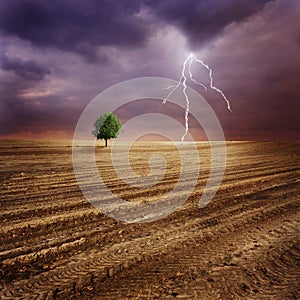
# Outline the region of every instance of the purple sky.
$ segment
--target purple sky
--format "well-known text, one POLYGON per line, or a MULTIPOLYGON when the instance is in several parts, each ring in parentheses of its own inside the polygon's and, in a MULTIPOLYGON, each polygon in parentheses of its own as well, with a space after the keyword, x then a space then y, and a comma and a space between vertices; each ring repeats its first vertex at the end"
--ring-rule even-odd
MULTIPOLYGON (((72 138, 76 123, 85 106, 98 94, 107 88, 122 81, 138 77, 159 76, 177 80, 180 76, 181 66, 187 55, 192 52, 213 68, 216 86, 223 90, 231 102, 233 113, 228 111, 224 102, 218 93, 195 87, 205 98, 217 114, 228 140, 300 140, 299 104, 300 92, 300 2, 296 0, 174 0, 161 1, 147 0, 122 0, 118 1, 100 0, 18 0, 1 0, 0 5, 0 138, 72 138)), ((194 66, 194 75, 198 80, 208 84, 208 74, 198 66, 194 66)), ((142 113, 141 107, 131 105, 129 116, 142 113)), ((158 112, 157 102, 145 106, 146 110, 158 112)), ((176 107, 173 114, 179 115, 176 107)))

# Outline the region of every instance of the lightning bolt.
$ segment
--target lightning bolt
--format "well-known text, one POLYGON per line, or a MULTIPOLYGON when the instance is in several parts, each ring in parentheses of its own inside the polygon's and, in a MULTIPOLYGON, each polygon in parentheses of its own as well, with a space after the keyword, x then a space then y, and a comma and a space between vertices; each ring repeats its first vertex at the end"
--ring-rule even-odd
POLYGON ((232 112, 230 102, 222 91, 214 85, 213 80, 213 70, 206 64, 200 59, 196 58, 194 54, 190 53, 185 60, 182 66, 181 75, 176 85, 170 86, 165 87, 165 89, 172 89, 167 96, 163 100, 163 104, 165 104, 169 98, 175 91, 178 88, 182 85, 183 86, 182 90, 185 98, 186 103, 185 118, 185 131, 180 141, 184 141, 184 139, 187 134, 189 129, 189 125, 188 121, 190 104, 189 98, 187 94, 187 82, 186 69, 188 70, 188 74, 191 81, 196 84, 202 86, 206 92, 207 87, 202 83, 194 79, 191 69, 194 61, 200 64, 208 70, 209 78, 209 87, 219 93, 227 104, 227 109, 232 112))

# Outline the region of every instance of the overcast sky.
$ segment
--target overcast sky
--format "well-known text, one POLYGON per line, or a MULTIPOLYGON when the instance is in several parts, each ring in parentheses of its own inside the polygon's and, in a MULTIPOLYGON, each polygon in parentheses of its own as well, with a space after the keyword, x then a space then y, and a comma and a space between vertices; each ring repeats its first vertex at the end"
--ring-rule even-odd
MULTIPOLYGON (((72 138, 77 121, 82 111, 94 97, 107 88, 122 81, 139 77, 158 76, 177 80, 180 75, 182 63, 191 51, 214 69, 214 84, 221 89, 231 101, 232 112, 228 111, 221 95, 211 90, 206 92, 199 87, 192 86, 202 94, 218 116, 227 140, 300 140, 299 108, 300 94, 300 0, 168 0, 122 0, 118 1, 102 0, 18 0, 0 0, 0 138, 72 138)), ((207 84, 209 79, 206 70, 196 65, 193 69, 195 79, 207 84)), ((145 105, 146 110, 158 112, 161 104, 154 100, 152 104, 145 105)), ((127 108, 133 116, 142 112, 141 107, 132 105, 127 108)), ((174 114, 178 116, 178 111, 174 107, 174 114)))

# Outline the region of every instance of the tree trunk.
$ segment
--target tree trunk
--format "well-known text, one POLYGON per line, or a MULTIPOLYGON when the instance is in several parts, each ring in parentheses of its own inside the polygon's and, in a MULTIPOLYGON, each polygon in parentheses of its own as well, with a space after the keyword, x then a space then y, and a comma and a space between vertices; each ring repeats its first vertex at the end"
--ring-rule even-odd
POLYGON ((105 147, 107 147, 107 139, 105 139, 105 147))

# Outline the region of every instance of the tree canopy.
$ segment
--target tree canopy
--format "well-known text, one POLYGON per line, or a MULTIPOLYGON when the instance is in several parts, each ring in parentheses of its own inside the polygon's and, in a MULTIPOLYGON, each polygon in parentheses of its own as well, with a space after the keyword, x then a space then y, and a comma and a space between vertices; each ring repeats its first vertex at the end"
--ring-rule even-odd
POLYGON ((122 125, 119 119, 111 112, 107 112, 98 117, 93 126, 95 128, 92 132, 93 135, 98 139, 104 139, 105 141, 105 146, 107 146, 107 140, 111 139, 112 138, 116 138, 118 135, 122 126, 122 125))

